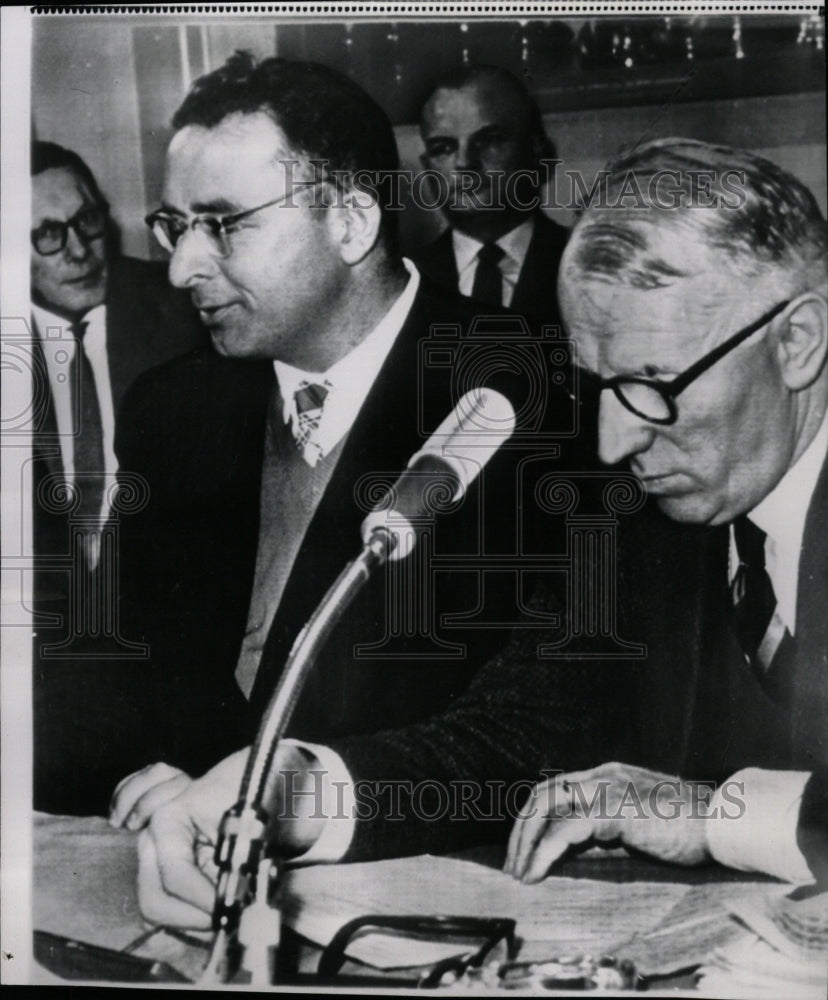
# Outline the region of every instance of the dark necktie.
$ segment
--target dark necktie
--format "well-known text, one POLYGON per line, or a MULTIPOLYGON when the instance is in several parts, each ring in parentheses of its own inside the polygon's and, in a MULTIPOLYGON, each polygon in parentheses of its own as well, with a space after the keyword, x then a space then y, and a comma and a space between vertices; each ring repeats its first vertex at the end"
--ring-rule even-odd
MULTIPOLYGON (((297 446, 304 458, 309 461, 308 447, 311 436, 317 430, 321 418, 323 405, 329 391, 327 386, 319 384, 309 383, 303 380, 294 396, 297 416, 297 423, 294 429, 294 435, 297 446)), ((313 457, 312 464, 321 457, 321 453, 317 448, 317 452, 313 457)))
POLYGON ((492 305, 502 306, 502 299, 503 278, 499 265, 500 260, 506 255, 503 249, 495 243, 486 243, 480 249, 477 256, 478 261, 472 291, 472 297, 482 302, 492 305))
POLYGON ((70 331, 77 343, 70 370, 74 426, 74 459, 75 479, 80 495, 80 503, 76 513, 81 516, 99 518, 101 510, 105 477, 102 418, 92 367, 84 349, 83 340, 88 324, 83 322, 70 326, 70 331))
POLYGON ((776 604, 776 599, 771 581, 765 567, 765 533, 743 515, 734 521, 733 526, 739 565, 731 586, 734 627, 744 652, 752 664, 756 665, 758 651, 772 618, 776 604))

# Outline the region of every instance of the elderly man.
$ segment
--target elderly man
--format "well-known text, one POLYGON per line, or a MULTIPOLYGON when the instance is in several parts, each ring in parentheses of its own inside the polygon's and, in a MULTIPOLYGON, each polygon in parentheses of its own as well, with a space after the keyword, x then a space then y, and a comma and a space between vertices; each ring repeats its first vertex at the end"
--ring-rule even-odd
POLYGON ((825 875, 825 775, 815 770, 828 764, 828 326, 825 223, 810 192, 796 179, 759 156, 688 140, 651 141, 612 165, 605 206, 587 208, 574 230, 562 264, 560 292, 567 327, 578 343, 584 374, 600 395, 600 456, 608 464, 627 462, 665 517, 689 528, 684 533, 642 518, 643 532, 626 538, 618 554, 620 626, 648 645, 647 661, 631 679, 639 708, 629 714, 630 738, 612 752, 618 763, 558 776, 536 788, 512 834, 506 869, 528 881, 539 880, 570 845, 616 839, 666 860, 692 865, 711 855, 738 868, 762 870, 797 881, 825 875), (713 797, 685 779, 721 785, 713 797))
MULTIPOLYGON (((124 615, 141 626, 164 696, 148 712, 166 737, 148 761, 164 760, 125 780, 114 799, 112 821, 137 828, 165 800, 189 785, 189 778, 251 738, 245 695, 258 722, 296 637, 345 563, 359 551, 361 522, 382 481, 390 483, 457 402, 457 381, 465 391, 509 364, 528 346, 520 323, 503 316, 514 334, 466 338, 477 310, 467 300, 431 288, 397 253, 394 214, 382 203, 380 174, 397 169, 394 134, 383 111, 349 79, 318 65, 269 59, 258 65, 241 54, 197 83, 176 114, 161 208, 147 219, 171 257, 170 279, 190 292, 218 352, 175 362, 141 380, 126 401, 119 453, 125 465, 143 474, 151 489, 148 505, 125 526, 121 553, 129 588, 124 615), (441 359, 432 366, 422 352, 435 342, 441 359), (355 188, 349 176, 370 184, 376 171, 376 188, 355 188)), ((290 734, 318 744, 312 751, 284 743, 283 758, 303 773, 321 769, 347 778, 416 780, 440 761, 466 759, 469 776, 485 778, 485 763, 462 745, 492 736, 479 728, 488 703, 501 711, 499 738, 509 744, 526 698, 515 699, 510 670, 492 665, 486 693, 465 695, 480 668, 507 639, 530 583, 515 561, 517 551, 531 551, 532 523, 515 509, 516 490, 525 490, 527 513, 535 496, 531 480, 566 447, 560 431, 574 432, 572 401, 552 384, 552 352, 532 353, 550 390, 529 400, 511 396, 519 419, 515 439, 484 468, 464 499, 440 516, 413 555, 372 580, 328 639, 292 718, 290 734), (541 402, 541 441, 523 432, 525 419, 541 402), (506 572, 480 565, 504 556, 506 572), (516 478, 527 448, 534 462, 516 478)), ((353 829, 343 832, 330 859, 350 848, 353 829)), ((534 776, 540 729, 526 764, 534 776)), ((361 850, 378 851, 373 831, 361 850)), ((544 525, 545 541, 555 537, 555 523, 544 525)), ((522 681, 536 690, 531 669, 522 681)))
POLYGON ((423 105, 420 129, 425 148, 421 163, 442 177, 443 212, 449 226, 437 240, 414 254, 415 264, 432 280, 485 303, 507 306, 524 316, 534 328, 559 322, 554 281, 568 232, 538 209, 548 170, 554 170, 555 148, 545 131, 539 110, 522 83, 505 70, 494 66, 479 65, 457 70, 439 80, 423 105))
MULTIPOLYGON (((562 286, 567 319, 583 344, 581 376, 600 390, 601 454, 609 464, 628 458, 653 497, 618 540, 618 632, 648 643, 646 659, 602 662, 602 635, 569 664, 543 661, 543 634, 518 628, 509 647, 484 669, 457 707, 429 725, 338 744, 352 777, 361 776, 382 751, 393 764, 386 774, 411 775, 450 783, 480 773, 504 781, 544 766, 568 769, 533 792, 511 836, 506 870, 528 880, 539 879, 571 843, 617 839, 669 861, 694 864, 708 858, 801 881, 825 877, 824 822, 826 743, 826 446, 828 397, 824 222, 812 197, 799 181, 758 156, 685 140, 666 140, 641 147, 612 172, 611 196, 634 176, 646 193, 667 177, 678 200, 629 209, 619 202, 585 212, 565 257, 562 286), (767 577, 742 547, 744 514, 764 525, 767 577), (714 171, 707 208, 698 205, 698 170, 714 171), (744 171, 739 191, 719 187, 725 170, 744 171), (573 760, 627 760, 586 771, 573 760), (752 602, 763 594, 761 617, 752 602)), ((212 900, 211 883, 194 861, 193 844, 214 840, 221 812, 234 800, 244 763, 243 752, 228 758, 157 811, 141 840, 139 886, 143 909, 154 919, 205 927, 212 900)), ((465 827, 483 828, 490 840, 503 830, 479 810, 479 799, 445 830, 406 800, 397 814, 361 815, 346 795, 335 815, 331 801, 311 816, 306 796, 279 826, 282 852, 325 848, 304 860, 344 857, 348 860, 429 849, 456 845, 465 827), (337 823, 346 838, 331 849, 337 823)), ((540 587, 529 609, 536 615, 561 605, 540 587)), ((309 773, 283 754, 276 770, 309 773)))
POLYGON ((109 515, 117 467, 114 446, 116 418, 125 391, 141 373, 204 342, 204 333, 186 296, 170 287, 162 265, 116 254, 108 206, 87 164, 74 152, 49 142, 32 143, 31 311, 35 333, 36 371, 43 383, 35 387, 42 417, 33 442, 34 547, 36 560, 34 609, 38 617, 34 638, 35 682, 35 805, 54 811, 84 811, 90 803, 88 788, 95 775, 111 763, 106 735, 119 734, 123 746, 128 716, 139 726, 129 707, 129 676, 141 671, 134 661, 113 662, 132 650, 112 626, 114 612, 113 565, 100 566, 100 532, 109 515), (65 485, 77 491, 78 505, 71 511, 59 499, 65 485), (75 562, 72 573, 58 563, 72 552, 75 562))

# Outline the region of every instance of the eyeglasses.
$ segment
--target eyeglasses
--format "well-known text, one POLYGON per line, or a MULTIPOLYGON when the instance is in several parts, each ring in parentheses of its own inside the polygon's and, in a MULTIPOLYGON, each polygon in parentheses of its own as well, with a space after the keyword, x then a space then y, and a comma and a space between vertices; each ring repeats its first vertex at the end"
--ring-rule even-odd
POLYGON ((789 304, 790 300, 785 300, 775 306, 752 323, 739 331, 712 350, 670 381, 643 376, 622 375, 604 379, 583 369, 578 370, 588 392, 594 392, 596 398, 605 390, 610 389, 626 409, 649 422, 661 425, 669 425, 676 422, 679 413, 674 399, 700 376, 740 344, 767 324, 789 304))
POLYGON ((67 242, 70 227, 82 242, 90 241, 103 235, 106 229, 108 214, 106 207, 99 205, 89 205, 82 208, 68 221, 47 220, 31 231, 31 241, 37 253, 43 256, 53 255, 63 250, 67 242))
POLYGON ((475 917, 370 915, 353 919, 340 928, 325 949, 320 959, 317 974, 319 978, 326 981, 335 976, 346 960, 346 950, 358 933, 369 927, 388 930, 431 939, 483 940, 483 944, 460 955, 442 960, 421 976, 417 985, 426 988, 440 986, 445 978, 457 979, 469 971, 480 969, 498 944, 504 942, 507 957, 512 960, 517 953, 516 920, 508 918, 481 918, 475 917))
POLYGON ((288 201, 296 188, 312 187, 325 182, 319 181, 293 183, 289 192, 277 198, 241 212, 221 216, 209 214, 200 214, 187 221, 183 215, 170 213, 162 209, 156 211, 145 217, 145 221, 163 249, 172 254, 181 238, 187 231, 199 229, 205 234, 212 255, 219 258, 227 258, 232 250, 230 239, 235 225, 256 213, 265 209, 288 201))

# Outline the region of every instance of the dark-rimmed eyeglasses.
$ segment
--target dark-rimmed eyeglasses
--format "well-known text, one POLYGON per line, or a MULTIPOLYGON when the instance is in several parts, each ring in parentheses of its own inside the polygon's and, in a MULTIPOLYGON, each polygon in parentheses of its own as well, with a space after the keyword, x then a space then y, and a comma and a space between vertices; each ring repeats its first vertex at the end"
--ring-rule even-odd
POLYGON ((440 961, 420 977, 418 985, 426 988, 440 986, 444 977, 458 978, 469 970, 481 968, 496 946, 501 942, 505 943, 508 958, 513 959, 517 952, 516 921, 510 918, 482 917, 369 915, 353 919, 340 928, 321 956, 317 974, 320 979, 327 980, 335 976, 346 961, 346 948, 364 928, 386 929, 409 935, 441 940, 453 939, 483 941, 482 945, 472 948, 460 955, 440 961))
POLYGON ((645 376, 621 375, 606 379, 584 369, 579 369, 578 374, 587 393, 598 398, 603 390, 611 390, 626 409, 648 422, 661 425, 674 424, 679 416, 675 398, 701 375, 752 335, 760 330, 788 306, 790 299, 776 305, 753 322, 730 337, 670 381, 645 376))
POLYGON ((31 242, 38 254, 45 256, 53 255, 63 250, 67 242, 69 228, 73 230, 80 241, 84 243, 102 236, 106 230, 108 215, 106 207, 99 205, 87 205, 80 209, 73 217, 66 221, 46 220, 31 232, 31 242))
POLYGON ((172 254, 181 238, 187 231, 200 229, 206 237, 208 246, 212 255, 219 258, 227 258, 232 250, 230 237, 236 224, 265 209, 288 201, 296 189, 316 186, 324 181, 295 182, 287 193, 257 206, 239 212, 226 215, 198 214, 188 220, 183 215, 159 209, 145 217, 145 222, 163 249, 172 254))

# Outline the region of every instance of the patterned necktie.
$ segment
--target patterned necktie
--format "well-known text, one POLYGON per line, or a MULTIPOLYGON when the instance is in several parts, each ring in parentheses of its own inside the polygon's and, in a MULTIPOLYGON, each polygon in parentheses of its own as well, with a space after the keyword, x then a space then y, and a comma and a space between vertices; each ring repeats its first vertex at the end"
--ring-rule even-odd
POLYGON ((303 379, 294 396, 297 418, 294 428, 294 436, 297 447, 305 460, 313 467, 322 456, 321 448, 310 439, 318 428, 321 418, 324 402, 331 386, 311 383, 303 379))
POLYGON ((757 654, 770 624, 776 605, 776 598, 770 578, 765 567, 765 533, 743 515, 733 522, 734 537, 740 564, 731 585, 734 627, 745 654, 754 666, 757 661, 757 654))
POLYGON ((482 302, 492 305, 501 306, 502 302, 503 279, 499 264, 505 253, 501 247, 495 243, 487 243, 482 246, 477 255, 478 261, 472 291, 472 297, 482 302))
POLYGON ((92 367, 84 349, 83 338, 89 324, 83 322, 70 325, 69 329, 77 344, 70 368, 74 440, 74 463, 75 481, 79 496, 79 505, 76 509, 76 516, 89 520, 86 527, 84 547, 88 565, 93 566, 97 563, 97 538, 105 481, 102 418, 92 367))

